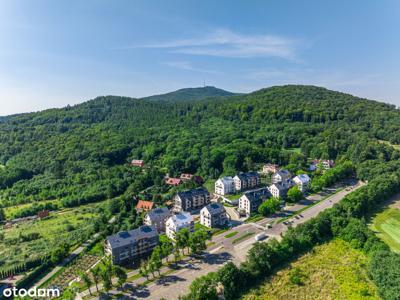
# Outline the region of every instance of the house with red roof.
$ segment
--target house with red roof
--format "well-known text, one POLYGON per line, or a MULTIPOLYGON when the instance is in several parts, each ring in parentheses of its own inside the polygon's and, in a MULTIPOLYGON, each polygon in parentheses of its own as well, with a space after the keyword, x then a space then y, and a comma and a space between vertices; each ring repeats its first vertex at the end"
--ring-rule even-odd
POLYGON ((165 183, 168 185, 173 186, 177 186, 181 184, 182 182, 183 181, 179 178, 173 178, 169 177, 171 178, 166 178, 165 183))
POLYGON ((135 159, 131 161, 131 166, 140 167, 140 168, 144 167, 144 161, 142 160, 135 159))
POLYGON ((138 212, 147 211, 153 209, 154 203, 151 201, 139 200, 136 206, 136 211, 138 212))

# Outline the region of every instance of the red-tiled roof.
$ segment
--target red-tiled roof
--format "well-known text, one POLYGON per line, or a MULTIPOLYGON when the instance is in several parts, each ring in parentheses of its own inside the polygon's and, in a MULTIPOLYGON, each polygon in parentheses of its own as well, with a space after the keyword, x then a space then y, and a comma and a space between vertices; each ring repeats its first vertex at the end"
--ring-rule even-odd
POLYGON ((139 160, 135 159, 131 161, 131 165, 134 166, 140 166, 140 167, 144 166, 144 162, 143 160, 139 160))
POLYGON ((166 182, 167 185, 178 185, 182 183, 182 180, 178 178, 167 178, 165 182, 166 182))
POLYGON ((153 208, 154 204, 152 201, 139 200, 136 206, 136 209, 139 210, 149 210, 153 208))

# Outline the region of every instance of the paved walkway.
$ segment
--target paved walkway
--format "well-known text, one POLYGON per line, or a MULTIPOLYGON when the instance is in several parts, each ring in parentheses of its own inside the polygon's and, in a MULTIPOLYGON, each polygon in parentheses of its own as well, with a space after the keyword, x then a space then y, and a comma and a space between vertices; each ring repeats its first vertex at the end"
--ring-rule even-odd
POLYGON ((34 285, 38 287, 42 286, 48 279, 49 279, 60 270, 60 269, 73 260, 86 248, 82 246, 80 247, 79 247, 71 253, 70 253, 68 257, 64 259, 62 263, 58 265, 50 272, 45 276, 38 282, 34 285))
MULTIPOLYGON (((291 206, 290 209, 282 214, 277 214, 273 217, 265 218, 255 223, 245 223, 212 238, 213 245, 208 248, 208 251, 201 260, 188 258, 180 264, 181 269, 177 271, 171 271, 168 267, 164 267, 161 272, 168 273, 155 281, 144 286, 138 286, 146 280, 142 278, 131 282, 126 285, 128 292, 124 293, 124 299, 146 299, 157 300, 164 298, 169 300, 178 299, 178 296, 186 294, 191 283, 196 278, 217 270, 225 263, 229 261, 239 264, 245 260, 248 251, 255 242, 254 235, 248 237, 235 244, 234 240, 249 233, 256 233, 265 232, 269 238, 280 238, 288 229, 288 225, 281 223, 277 223, 278 220, 295 212, 303 209, 312 204, 314 205, 303 211, 298 216, 294 216, 286 220, 294 227, 316 216, 322 211, 331 207, 342 199, 349 193, 355 189, 361 187, 363 183, 356 183, 349 189, 344 189, 328 197, 324 194, 311 196, 301 203, 291 206), (224 237, 231 232, 238 232, 233 236, 229 238, 224 237), (265 228, 265 224, 273 222, 272 228, 265 228)), ((121 294, 121 291, 113 290, 111 294, 121 294)), ((86 291, 79 295, 86 296, 90 293, 86 291)), ((132 276, 132 271, 128 276, 132 276)))

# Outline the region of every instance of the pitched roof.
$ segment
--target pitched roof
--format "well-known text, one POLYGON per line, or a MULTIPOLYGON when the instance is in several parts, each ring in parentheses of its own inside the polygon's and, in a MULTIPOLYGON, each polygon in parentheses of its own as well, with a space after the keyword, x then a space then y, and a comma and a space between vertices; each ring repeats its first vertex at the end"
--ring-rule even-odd
POLYGON ((190 213, 186 212, 181 212, 183 213, 176 214, 172 216, 168 219, 168 221, 170 220, 175 224, 178 226, 185 223, 189 223, 193 221, 193 218, 190 213))
POLYGON ((261 188, 257 190, 249 192, 244 193, 243 197, 244 196, 246 196, 247 200, 248 198, 250 202, 257 201, 261 200, 259 199, 264 199, 270 195, 269 189, 265 187, 266 188, 261 188))
POLYGON ((280 191, 284 191, 288 189, 288 186, 284 184, 279 183, 275 183, 271 185, 270 188, 274 186, 280 191))
POLYGON ((243 180, 253 177, 259 177, 259 174, 257 172, 253 171, 249 172, 236 174, 238 175, 234 176, 237 177, 242 180, 243 180))
POLYGON ((166 182, 167 185, 178 185, 182 183, 182 180, 179 178, 167 178, 165 182, 166 182))
POLYGON ((170 212, 167 207, 160 207, 162 208, 157 208, 150 210, 147 214, 150 219, 155 219, 161 216, 166 216, 170 214, 170 212))
POLYGON ((283 169, 278 171, 273 175, 280 175, 282 177, 286 177, 291 176, 291 173, 287 170, 283 169))
POLYGON ((180 176, 180 178, 184 180, 188 180, 192 179, 194 175, 189 173, 182 173, 180 176))
POLYGON ((310 178, 307 174, 301 174, 297 175, 294 179, 294 181, 299 181, 303 183, 303 184, 306 183, 310 182, 311 179, 310 178))
POLYGON ((179 192, 177 193, 177 197, 178 195, 181 199, 185 199, 190 198, 197 195, 205 194, 209 194, 208 190, 207 189, 203 187, 200 187, 195 189, 179 192))
POLYGON ((110 244, 112 248, 116 248, 126 246, 135 243, 139 240, 145 238, 150 238, 158 236, 156 229, 152 226, 144 225, 136 229, 129 231, 123 231, 113 235, 107 237, 107 240, 110 244))
POLYGON ((152 201, 139 200, 136 206, 136 209, 140 209, 149 210, 153 208, 154 204, 152 201))
POLYGON ((142 160, 134 159, 131 161, 131 165, 144 165, 144 161, 142 160))
POLYGON ((207 211, 211 214, 209 215, 215 215, 226 212, 225 211, 225 209, 223 205, 219 203, 214 202, 209 204, 202 209, 209 210, 207 211))
POLYGON ((233 182, 233 178, 230 176, 227 176, 217 179, 220 180, 224 185, 229 184, 231 184, 233 182))

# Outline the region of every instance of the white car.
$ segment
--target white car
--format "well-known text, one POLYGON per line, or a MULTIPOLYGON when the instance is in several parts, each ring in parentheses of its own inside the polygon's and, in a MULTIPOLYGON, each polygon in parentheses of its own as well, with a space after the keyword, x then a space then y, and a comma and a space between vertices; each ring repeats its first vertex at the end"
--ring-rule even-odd
POLYGON ((256 235, 255 238, 256 241, 260 241, 266 239, 267 237, 268 236, 264 233, 260 233, 256 235))

